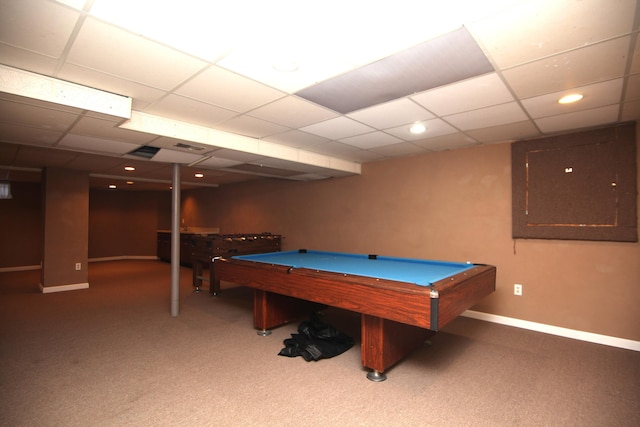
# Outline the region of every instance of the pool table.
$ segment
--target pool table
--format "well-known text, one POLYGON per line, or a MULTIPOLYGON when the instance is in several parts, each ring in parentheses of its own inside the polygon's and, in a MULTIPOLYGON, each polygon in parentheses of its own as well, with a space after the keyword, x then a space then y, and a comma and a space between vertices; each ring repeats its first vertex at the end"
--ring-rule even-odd
POLYGON ((382 381, 386 378, 385 371, 419 346, 434 333, 495 290, 496 267, 488 265, 321 251, 301 249, 300 250, 235 256, 217 259, 213 264, 212 285, 219 288, 221 280, 254 288, 254 326, 263 334, 267 334, 269 329, 300 318, 319 306, 332 306, 361 313, 361 353, 363 366, 371 370, 366 377, 373 381, 382 381))

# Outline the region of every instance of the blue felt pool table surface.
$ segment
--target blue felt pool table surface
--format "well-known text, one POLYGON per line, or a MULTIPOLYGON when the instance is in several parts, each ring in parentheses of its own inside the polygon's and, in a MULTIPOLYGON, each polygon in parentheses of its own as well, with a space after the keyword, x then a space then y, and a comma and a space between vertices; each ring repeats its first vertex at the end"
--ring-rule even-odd
POLYGON ((424 286, 429 286, 436 282, 474 267, 471 263, 452 262, 381 256, 369 257, 371 255, 309 250, 297 251, 290 251, 234 256, 236 259, 287 266, 294 268, 304 268, 322 271, 352 275, 356 275, 403 282, 424 286))

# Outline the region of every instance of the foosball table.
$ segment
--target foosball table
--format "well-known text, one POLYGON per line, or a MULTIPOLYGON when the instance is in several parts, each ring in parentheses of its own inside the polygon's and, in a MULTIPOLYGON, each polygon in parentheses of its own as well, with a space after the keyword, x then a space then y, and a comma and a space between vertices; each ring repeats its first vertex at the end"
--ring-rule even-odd
POLYGON ((225 234, 201 236, 194 236, 191 240, 191 257, 193 273, 193 285, 198 293, 204 281, 208 281, 210 285, 210 290, 211 294, 216 295, 220 292, 220 287, 219 283, 211 283, 211 274, 215 259, 222 257, 230 257, 236 255, 245 255, 261 253, 278 252, 281 250, 281 236, 268 233, 259 233, 257 234, 246 233, 242 234, 225 234), (209 277, 205 276, 205 270, 209 270, 209 277))

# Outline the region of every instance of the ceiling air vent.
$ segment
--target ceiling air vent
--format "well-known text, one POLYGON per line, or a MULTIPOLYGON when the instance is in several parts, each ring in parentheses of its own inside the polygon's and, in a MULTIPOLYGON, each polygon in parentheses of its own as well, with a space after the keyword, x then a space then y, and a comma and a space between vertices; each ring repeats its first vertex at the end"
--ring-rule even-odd
POLYGON ((178 143, 174 145, 174 146, 178 148, 186 149, 194 151, 199 151, 204 149, 203 147, 199 147, 190 145, 183 143, 178 143))
POLYGON ((160 148, 149 146, 142 146, 128 153, 130 155, 136 156, 148 159, 150 159, 154 157, 160 149, 160 148))

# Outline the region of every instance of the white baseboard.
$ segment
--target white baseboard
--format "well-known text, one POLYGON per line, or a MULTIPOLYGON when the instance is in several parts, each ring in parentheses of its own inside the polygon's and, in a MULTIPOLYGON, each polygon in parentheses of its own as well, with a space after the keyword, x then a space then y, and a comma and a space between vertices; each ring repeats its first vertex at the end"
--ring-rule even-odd
POLYGON ((43 286, 40 282, 39 286, 43 294, 44 293, 49 293, 69 291, 75 290, 88 289, 90 284, 85 282, 86 283, 69 284, 65 285, 47 286, 43 286))
MULTIPOLYGON (((113 261, 126 260, 158 260, 158 256, 115 256, 113 257, 92 258, 87 261, 90 262, 113 261)), ((5 267, 0 268, 0 273, 7 272, 29 271, 33 270, 37 270, 41 269, 41 265, 29 265, 25 266, 5 267)))
POLYGON ((533 322, 524 320, 491 314, 468 310, 461 315, 463 316, 476 319, 535 331, 568 338, 631 350, 640 351, 640 341, 637 341, 576 330, 533 322))

